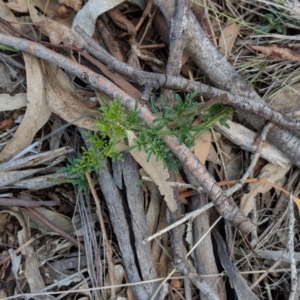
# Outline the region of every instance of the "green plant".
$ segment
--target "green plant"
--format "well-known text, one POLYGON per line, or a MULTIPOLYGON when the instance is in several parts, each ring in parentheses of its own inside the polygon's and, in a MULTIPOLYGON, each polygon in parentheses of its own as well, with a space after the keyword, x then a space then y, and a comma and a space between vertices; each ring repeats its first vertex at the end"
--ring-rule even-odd
POLYGON ((279 17, 274 13, 268 13, 264 14, 264 16, 265 20, 266 19, 269 24, 268 25, 261 28, 259 29, 262 31, 266 33, 268 33, 273 30, 275 30, 280 34, 286 35, 287 33, 286 29, 286 25, 288 22, 288 20, 287 19, 283 17, 279 17))
POLYGON ((199 113, 201 106, 195 99, 197 92, 186 95, 184 100, 177 94, 175 95, 176 99, 176 104, 172 107, 163 97, 164 106, 163 110, 159 111, 154 102, 154 98, 151 98, 152 107, 157 116, 156 120, 149 129, 146 123, 138 118, 139 113, 137 106, 131 111, 127 111, 122 107, 120 99, 116 99, 110 102, 101 99, 101 104, 100 111, 102 116, 96 122, 96 131, 88 133, 88 137, 89 149, 83 148, 82 155, 68 161, 67 167, 62 170, 68 174, 68 181, 78 186, 79 189, 86 190, 88 186, 85 175, 86 171, 90 172, 96 170, 100 171, 103 166, 107 163, 107 158, 116 159, 122 159, 122 155, 118 149, 119 142, 126 142, 127 138, 127 131, 132 129, 137 137, 134 146, 127 149, 128 152, 134 147, 145 150, 148 154, 148 161, 152 155, 163 162, 164 167, 170 166, 176 173, 181 163, 173 155, 164 142, 164 136, 172 134, 177 136, 180 143, 185 143, 188 147, 192 146, 196 137, 209 128, 217 121, 226 126, 226 121, 229 112, 234 110, 230 107, 216 104, 206 110, 202 117, 203 123, 195 126, 192 124, 199 113))

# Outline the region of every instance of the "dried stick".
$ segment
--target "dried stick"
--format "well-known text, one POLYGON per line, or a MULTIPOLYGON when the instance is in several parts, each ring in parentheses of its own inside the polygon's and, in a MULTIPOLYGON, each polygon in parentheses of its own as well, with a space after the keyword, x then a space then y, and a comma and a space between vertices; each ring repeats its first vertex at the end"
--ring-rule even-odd
POLYGON ((54 200, 46 201, 32 201, 23 199, 13 198, 0 198, 0 206, 12 206, 31 207, 42 207, 40 206, 50 207, 57 206, 61 204, 60 202, 54 200))
POLYGON ((143 23, 145 19, 150 13, 152 8, 153 2, 153 0, 148 0, 147 3, 147 4, 139 21, 135 27, 136 31, 138 31, 143 23))
POLYGON ((237 184, 230 188, 226 191, 227 196, 230 196, 243 186, 246 180, 250 175, 250 174, 253 170, 260 156, 261 151, 263 147, 268 133, 273 124, 272 123, 268 123, 264 128, 262 132, 261 133, 260 139, 258 144, 253 158, 247 170, 237 184))
MULTIPOLYGON (((173 253, 173 266, 190 280, 202 293, 204 295, 208 297, 208 299, 219 299, 219 298, 212 289, 205 281, 197 272, 195 268, 189 264, 186 258, 187 254, 182 238, 183 234, 182 230, 182 226, 173 228, 170 234, 173 253)), ((168 209, 168 216, 169 222, 173 222, 171 220, 172 218, 171 213, 168 209)))
MULTIPOLYGON (((193 14, 189 14, 189 27, 187 32, 186 49, 194 61, 213 83, 217 87, 229 92, 239 95, 240 98, 246 97, 247 99, 241 106, 237 105, 235 106, 243 117, 258 130, 260 131, 264 125, 266 118, 262 115, 255 116, 247 113, 246 109, 243 109, 242 105, 260 105, 265 103, 259 96, 243 79, 233 67, 219 51, 214 46, 211 42, 193 14), (247 102, 251 97, 252 102, 247 102)), ((290 130, 294 135, 287 131, 274 126, 269 132, 268 139, 292 161, 300 168, 300 140, 297 136, 298 134, 294 131, 290 130)), ((166 19, 170 24, 174 8, 174 0, 155 0, 155 4, 160 8, 166 19)), ((230 94, 227 95, 230 99, 230 94)), ((217 95, 209 97, 212 98, 217 95)))
MULTIPOLYGON (((143 280, 153 279, 157 279, 157 274, 155 268, 152 258, 151 249, 151 245, 143 242, 143 241, 149 234, 147 226, 143 203, 143 194, 141 186, 137 186, 137 182, 140 180, 139 167, 137 163, 129 153, 123 153, 123 161, 118 161, 115 163, 120 164, 122 171, 123 179, 126 191, 126 196, 128 207, 130 211, 130 215, 132 219, 131 225, 134 237, 136 257, 140 268, 140 273, 143 280)), ((148 290, 148 294, 152 294, 156 286, 152 285, 147 286, 148 290)))
POLYGON ((96 209, 100 224, 103 240, 103 246, 105 250, 108 264, 108 270, 110 281, 112 287, 111 291, 111 297, 115 297, 116 296, 116 292, 114 288, 113 287, 115 284, 114 264, 113 259, 111 254, 113 251, 107 235, 103 216, 100 202, 99 198, 94 187, 94 184, 90 175, 89 172, 86 172, 86 177, 92 194, 96 205, 96 209))
POLYGON ((185 214, 185 216, 179 220, 175 222, 161 230, 151 236, 150 236, 143 241, 148 242, 152 240, 166 232, 182 224, 190 219, 196 218, 195 217, 213 207, 213 203, 211 202, 204 206, 192 212, 185 214))
POLYGON ((296 292, 297 294, 298 276, 296 267, 296 263, 294 253, 294 238, 295 234, 294 229, 295 222, 294 209, 294 205, 291 193, 288 198, 289 215, 288 226, 288 244, 287 244, 289 255, 290 260, 291 276, 291 285, 289 297, 289 300, 295 300, 296 292))
MULTIPOLYGON (((202 276, 206 274, 218 272, 218 266, 216 261, 216 257, 214 253, 214 247, 211 235, 211 231, 219 221, 220 217, 213 223, 215 224, 210 225, 213 210, 206 211, 206 212, 193 219, 192 225, 193 241, 193 246, 188 253, 194 251, 193 256, 197 272, 202 276)), ((226 300, 226 293, 224 289, 224 279, 216 280, 213 278, 205 279, 207 284, 210 285, 212 289, 221 300, 226 300)), ((208 200, 206 195, 198 190, 197 189, 197 194, 192 196, 190 200, 191 204, 191 209, 193 210, 199 207, 205 207, 208 200)), ((188 181, 192 184, 196 184, 195 178, 186 170, 184 171, 188 181)), ((200 298, 207 299, 200 291, 200 298)))
MULTIPOLYGON (((183 52, 185 45, 185 31, 187 30, 188 20, 187 15, 189 11, 189 0, 176 0, 175 11, 171 23, 170 34, 170 38, 169 53, 166 70, 166 76, 179 76, 181 71, 182 63, 182 58, 183 52)), ((175 101, 174 96, 174 91, 167 89, 163 89, 161 93, 167 100, 172 107, 175 101)))
MULTIPOLYGON (((111 220, 118 242, 122 255, 124 265, 127 271, 128 276, 131 283, 139 282, 141 279, 138 268, 136 264, 135 255, 132 246, 130 236, 130 230, 127 222, 126 215, 124 210, 123 201, 119 191, 114 182, 108 166, 104 166, 98 176, 98 181, 102 192, 104 196, 109 209, 110 220, 111 220)), ((137 285, 132 287, 136 299, 148 299, 150 295, 148 294, 149 290, 146 284, 143 286, 139 286, 137 285)))
MULTIPOLYGON (((8 36, 4 34, 0 34, 0 43, 7 45, 41 58, 57 65, 65 69, 96 88, 111 96, 113 94, 105 84, 102 86, 101 82, 106 80, 87 68, 37 43, 26 40, 8 36), (90 81, 91 78, 95 79, 90 81)), ((162 74, 150 73, 142 71, 135 73, 133 68, 124 63, 123 68, 118 68, 118 73, 123 74, 124 69, 128 69, 134 75, 137 82, 142 85, 149 85, 153 84, 155 88, 163 87, 177 90, 181 90, 191 92, 199 90, 204 97, 209 98, 214 98, 223 94, 224 91, 196 82, 175 76, 166 76, 162 74), (141 73, 146 73, 148 77, 152 79, 147 82, 143 76, 137 77, 141 73)), ((299 121, 283 115, 273 109, 263 102, 259 102, 250 98, 231 93, 226 93, 227 97, 226 103, 233 106, 238 109, 258 116, 292 132, 296 135, 300 135, 300 126, 299 121)), ((106 51, 96 44, 98 48, 93 50, 86 45, 84 46, 96 57, 103 62, 96 53, 100 50, 106 51)), ((113 57, 104 59, 111 69, 115 70, 113 57)), ((296 165, 300 167, 300 160, 294 157, 289 157, 296 165)), ((78 26, 75 30, 80 31, 78 26)), ((88 37, 90 42, 93 41, 88 37)), ((126 70, 124 73, 129 74, 126 70)), ((284 142, 281 146, 285 145, 284 142)), ((83 31, 81 31, 81 36, 83 31)))
POLYGON ((247 281, 241 275, 238 269, 231 259, 227 252, 226 246, 225 242, 221 236, 218 231, 213 231, 214 238, 217 245, 217 249, 220 260, 220 262, 224 269, 232 287, 234 288, 237 299, 259 300, 258 296, 253 293, 249 287, 247 281))
MULTIPOLYGON (((254 225, 250 219, 245 217, 240 211, 237 206, 232 200, 228 199, 223 190, 217 184, 215 180, 207 171, 205 167, 191 152, 185 145, 181 145, 175 136, 165 136, 165 142, 170 149, 178 158, 190 171, 196 179, 198 184, 202 186, 205 191, 213 202, 219 214, 229 221, 240 230, 244 234, 249 234, 254 225)), ((136 106, 136 101, 121 90, 105 78, 95 73, 89 69, 67 58, 36 43, 0 34, 0 43, 6 44, 34 55, 56 64, 70 72, 99 90, 114 98, 122 98, 121 102, 124 107, 130 110, 134 110, 136 106)), ((155 117, 150 111, 147 106, 138 104, 139 117, 145 121, 149 127, 153 124, 155 117)))
POLYGON ((185 33, 187 29, 188 23, 188 13, 190 12, 189 5, 190 1, 186 0, 176 0, 175 12, 171 22, 170 34, 170 38, 169 55, 166 70, 166 75, 179 75, 181 69, 182 63, 182 58, 183 52, 185 45, 185 33))
MULTIPOLYGON (((149 86, 156 89, 162 87, 177 90, 184 90, 190 92, 199 90, 204 97, 209 98, 214 98, 223 95, 224 91, 205 85, 201 83, 174 76, 147 72, 138 70, 128 65, 117 60, 89 37, 82 29, 77 26, 76 30, 85 41, 84 48, 103 63, 109 65, 110 68, 142 85, 149 86)), ((242 111, 256 115, 281 127, 288 129, 296 135, 300 136, 300 126, 299 121, 290 117, 284 115, 274 110, 264 102, 236 94, 228 93, 224 92, 227 97, 223 104, 228 104, 242 111)), ((1 41, 1 34, 0 36, 0 43, 1 41)))

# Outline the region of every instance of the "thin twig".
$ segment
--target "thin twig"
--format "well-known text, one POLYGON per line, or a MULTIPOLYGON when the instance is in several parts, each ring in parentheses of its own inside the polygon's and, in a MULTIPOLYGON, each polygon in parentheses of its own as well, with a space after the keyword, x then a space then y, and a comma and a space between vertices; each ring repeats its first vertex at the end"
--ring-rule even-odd
MULTIPOLYGON (((174 187, 179 187, 177 188, 181 187, 194 189, 198 190, 200 188, 193 186, 195 185, 179 182, 166 181, 164 184, 174 187)), ((148 176, 141 176, 142 180, 146 181, 153 182, 152 178, 151 178, 148 176)))
POLYGON ((289 215, 288 226, 288 242, 287 246, 290 260, 291 275, 291 286, 290 291, 289 300, 295 300, 296 292, 297 294, 298 277, 294 252, 294 238, 295 234, 294 229, 295 222, 294 209, 294 203, 292 197, 292 196, 291 192, 288 198, 289 215))
MULTIPOLYGON (((250 289, 252 289, 258 285, 261 281, 262 280, 267 276, 268 276, 268 273, 265 273, 261 274, 257 280, 251 285, 250 289)), ((275 268, 281 263, 282 259, 283 258, 279 258, 268 270, 269 272, 273 272, 271 271, 276 270, 275 268)), ((285 252, 283 252, 282 257, 284 253, 285 252)))
MULTIPOLYGON (((187 255, 187 258, 194 250, 202 241, 215 227, 219 221, 220 221, 222 217, 219 217, 210 227, 205 233, 190 250, 187 255)), ((204 205, 203 209, 205 207, 204 205)))
POLYGON ((148 0, 147 3, 147 4, 139 21, 135 27, 136 29, 136 31, 138 31, 143 23, 145 19, 150 13, 152 8, 153 2, 153 0, 148 0))
MULTIPOLYGON (((259 178, 251 178, 246 180, 245 179, 245 183, 254 183, 259 182, 259 183, 271 186, 276 189, 282 192, 287 195, 289 195, 289 191, 275 184, 263 179, 259 178)), ((224 180, 216 183, 220 186, 224 186, 229 185, 236 184, 240 181, 238 180, 224 180)), ((193 191, 185 191, 187 192, 180 193, 180 197, 188 197, 193 195, 196 193, 193 191)), ((300 203, 300 199, 293 195, 292 196, 293 200, 300 203)), ((197 190, 202 191, 202 190, 192 185, 189 187, 197 190)))
POLYGON ((253 158, 247 170, 241 179, 239 179, 238 183, 233 186, 226 191, 227 196, 230 196, 243 186, 245 182, 250 175, 256 165, 258 160, 260 156, 261 151, 263 147, 268 133, 270 129, 273 125, 272 123, 268 123, 264 128, 261 133, 260 139, 258 144, 253 158))
POLYGON ((194 211, 190 213, 185 214, 185 216, 184 217, 168 226, 154 234, 155 235, 150 236, 143 241, 148 242, 152 240, 166 232, 182 224, 190 219, 192 219, 204 212, 212 207, 213 207, 213 203, 211 202, 201 208, 194 211))

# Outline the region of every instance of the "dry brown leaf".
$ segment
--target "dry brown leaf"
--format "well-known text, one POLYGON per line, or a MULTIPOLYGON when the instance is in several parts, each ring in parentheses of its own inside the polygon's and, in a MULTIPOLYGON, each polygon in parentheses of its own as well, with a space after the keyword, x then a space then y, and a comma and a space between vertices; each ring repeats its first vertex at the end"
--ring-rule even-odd
POLYGON ((132 22, 127 19, 124 14, 123 14, 117 9, 112 9, 108 11, 107 12, 108 15, 114 23, 119 27, 128 33, 130 37, 135 37, 137 33, 137 31, 135 27, 132 23, 132 22))
POLYGON ((63 119, 68 122, 73 122, 77 126, 91 130, 95 130, 95 117, 100 117, 100 113, 96 111, 91 110, 86 107, 79 101, 75 97, 76 92, 74 88, 66 74, 60 69, 51 65, 52 64, 46 64, 46 67, 49 78, 46 82, 46 96, 47 102, 51 111, 58 115, 63 119))
POLYGON ((58 0, 60 4, 65 4, 65 5, 74 9, 74 11, 79 11, 82 7, 82 1, 80 0, 58 0))
POLYGON ((11 117, 7 119, 2 121, 1 123, 0 121, 0 130, 3 131, 4 131, 12 127, 14 123, 14 119, 15 118, 11 117))
MULTIPOLYGON (((300 110, 300 83, 295 83, 297 84, 289 85, 285 85, 277 95, 271 99, 269 103, 271 107, 275 110, 285 114, 288 113, 300 110)), ((291 80, 292 82, 292 77, 291 80)))
POLYGON ((35 22, 35 25, 39 26, 46 34, 49 38, 51 43, 55 45, 58 45, 62 43, 65 45, 77 45, 74 43, 76 39, 75 35, 69 27, 63 24, 45 17, 43 21, 37 22, 35 22))
POLYGON ((68 241, 63 239, 59 236, 54 236, 52 237, 48 237, 46 238, 44 243, 40 243, 38 246, 40 247, 36 250, 36 254, 40 262, 40 265, 42 265, 58 253, 61 253, 66 251, 73 245, 68 241))
MULTIPOLYGON (((247 216, 251 210, 255 207, 256 203, 256 197, 258 193, 264 193, 268 191, 272 188, 272 186, 263 184, 259 182, 255 182, 257 183, 251 183, 250 186, 250 192, 246 194, 244 194, 241 200, 241 202, 240 207, 243 213, 247 216)), ((269 163, 262 169, 261 174, 267 173, 265 174, 267 175, 263 177, 263 179, 275 184, 282 179, 289 170, 291 168, 292 164, 291 163, 287 163, 284 167, 280 166, 277 166, 270 163, 269 163)))
POLYGON ((89 110, 73 97, 57 86, 53 86, 53 84, 48 81, 46 84, 46 97, 50 110, 59 116, 66 121, 71 123, 72 122, 79 127, 94 131, 96 127, 95 124, 95 118, 91 117, 95 112, 89 110))
MULTIPOLYGON (((9 22, 12 22, 12 26, 13 26, 19 30, 21 30, 21 26, 18 21, 14 14, 11 11, 2 0, 0 0, 0 17, 9 22)), ((3 26, 0 26, 0 32, 14 36, 15 34, 12 30, 3 26)))
MULTIPOLYGON (((148 154, 144 151, 139 151, 136 147, 129 152, 134 158, 144 169, 147 173, 157 185, 160 191, 161 195, 163 195, 167 204, 169 209, 173 212, 177 209, 177 205, 175 200, 173 197, 173 190, 171 186, 167 184, 170 176, 167 169, 163 167, 162 161, 157 161, 155 157, 152 155, 147 163, 148 154)), ((136 137, 132 131, 127 131, 128 142, 130 147, 134 145, 136 137)))
POLYGON ((29 8, 30 16, 32 20, 35 24, 39 26, 41 31, 44 35, 49 36, 50 42, 54 44, 58 44, 62 43, 66 45, 75 45, 76 37, 72 31, 71 28, 74 16, 74 13, 67 17, 59 17, 59 10, 60 4, 55 0, 49 2, 46 6, 43 0, 31 0, 29 3, 29 8), (38 8, 45 13, 41 15, 36 8, 38 8))
POLYGON ((10 9, 14 11, 16 11, 20 13, 27 13, 29 11, 28 6, 28 1, 26 0, 9 0, 6 4, 6 6, 10 9))
MULTIPOLYGON (((41 207, 39 207, 34 209, 38 211, 38 212, 51 222, 55 224, 61 228, 63 230, 69 233, 73 234, 75 231, 74 225, 70 219, 60 214, 56 211, 41 207)), ((54 232, 49 228, 49 227, 43 224, 43 223, 36 219, 31 217, 30 216, 25 210, 22 210, 22 214, 24 215, 26 221, 27 219, 28 221, 30 229, 31 228, 35 228, 42 232, 43 233, 49 234, 54 232)))
POLYGON ((291 47, 287 46, 283 47, 280 47, 276 45, 271 45, 273 46, 251 46, 253 49, 259 51, 264 54, 268 56, 276 57, 285 60, 283 59, 287 59, 293 61, 300 61, 300 58, 299 47, 291 47))
MULTIPOLYGON (((212 137, 211 132, 212 131, 208 130, 204 132, 199 136, 195 139, 194 144, 191 148, 191 150, 199 160, 204 164, 209 154, 211 147, 211 143, 212 137)), ((195 126, 199 125, 200 123, 199 119, 196 119, 193 123, 192 125, 195 126)), ((197 132, 191 132, 191 135, 193 135, 197 132)))
POLYGON ((7 144, 0 154, 0 161, 3 162, 8 160, 27 147, 32 141, 37 132, 48 120, 51 113, 45 101, 44 94, 44 73, 38 59, 26 53, 23 53, 26 67, 27 89, 27 93, 28 103, 24 118, 11 140, 7 144))
POLYGON ((218 156, 217 152, 214 147, 211 147, 206 160, 214 163, 215 164, 221 165, 222 162, 221 161, 219 157, 218 156))
POLYGON ((194 142, 194 146, 192 150, 197 158, 204 164, 210 151, 211 145, 211 138, 212 140, 211 131, 209 130, 206 131, 201 134, 201 135, 196 138, 194 142))
MULTIPOLYGON (((74 10, 70 10, 67 16, 65 15, 61 15, 60 8, 61 10, 61 4, 56 0, 47 1, 43 0, 31 0, 29 1, 28 1, 30 17, 34 23, 43 21, 48 20, 54 20, 60 24, 67 26, 69 28, 71 28, 76 13, 74 10), (41 12, 43 13, 39 13, 39 11, 41 12)), ((42 32, 46 34, 45 30, 42 32)))
MULTIPOLYGON (((42 277, 40 273, 39 266, 37 261, 37 257, 34 255, 35 251, 34 247, 29 243, 21 252, 23 256, 24 254, 26 263, 24 264, 25 268, 24 273, 28 284, 30 288, 30 292, 37 292, 45 287, 42 277)), ((18 221, 20 225, 21 230, 17 233, 19 246, 24 245, 30 238, 29 233, 30 235, 30 229, 26 223, 24 218, 22 214, 12 211, 3 211, 0 213, 8 213, 14 216, 18 221)))
POLYGON ((236 23, 232 23, 224 28, 221 32, 221 35, 219 41, 219 50, 226 58, 231 54, 234 43, 240 30, 241 25, 236 23))
POLYGON ((0 97, 0 111, 9 111, 21 108, 22 107, 26 107, 27 103, 27 96, 25 93, 21 93, 13 96, 11 96, 8 94, 1 94, 0 97))

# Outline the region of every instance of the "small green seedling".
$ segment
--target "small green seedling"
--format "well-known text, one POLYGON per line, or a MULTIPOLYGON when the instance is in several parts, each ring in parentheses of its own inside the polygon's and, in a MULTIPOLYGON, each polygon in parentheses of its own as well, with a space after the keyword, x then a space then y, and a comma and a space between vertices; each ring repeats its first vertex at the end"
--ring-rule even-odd
POLYGON ((202 105, 195 100, 197 93, 189 94, 183 99, 176 93, 176 101, 173 107, 163 98, 164 106, 163 110, 159 111, 154 102, 154 98, 151 98, 152 108, 158 117, 150 128, 144 122, 138 118, 139 112, 137 106, 131 111, 126 111, 122 106, 119 98, 109 102, 102 99, 100 100, 101 104, 100 111, 102 115, 96 122, 96 131, 88 133, 88 141, 89 145, 88 149, 83 148, 82 154, 75 158, 69 160, 67 166, 62 171, 67 173, 68 182, 71 182, 81 190, 88 190, 88 184, 86 179, 85 172, 100 171, 103 166, 107 163, 107 159, 122 159, 122 155, 118 149, 119 142, 127 143, 127 130, 133 131, 137 137, 135 145, 125 150, 128 151, 135 147, 148 153, 148 161, 153 154, 157 160, 163 161, 164 167, 170 166, 177 173, 180 166, 179 160, 175 158, 164 142, 164 136, 171 134, 177 136, 179 142, 191 147, 196 137, 206 130, 210 128, 218 121, 224 126, 228 126, 226 122, 229 113, 233 112, 232 108, 221 104, 217 104, 207 109, 202 117, 203 123, 195 126, 192 124, 199 113, 202 105))

